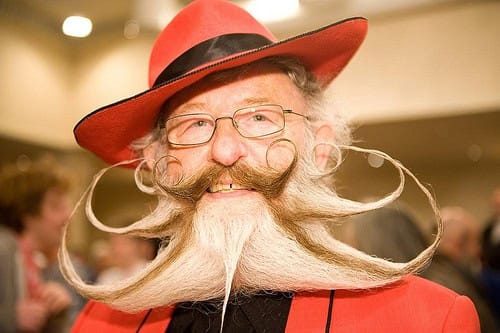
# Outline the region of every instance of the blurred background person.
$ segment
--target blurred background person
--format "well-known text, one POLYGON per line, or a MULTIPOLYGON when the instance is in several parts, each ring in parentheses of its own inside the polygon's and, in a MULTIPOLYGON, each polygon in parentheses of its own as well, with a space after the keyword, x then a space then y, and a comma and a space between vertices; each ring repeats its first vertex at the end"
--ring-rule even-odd
MULTIPOLYGON (((71 298, 71 303, 67 311, 67 316, 64 327, 61 331, 65 332, 69 332, 74 321, 88 300, 81 295, 73 288, 69 284, 64 278, 59 268, 58 255, 59 244, 52 244, 53 246, 42 250, 40 261, 40 265, 42 273, 42 277, 44 281, 53 281, 59 283, 64 286, 69 293, 71 298)), ((93 270, 84 260, 81 256, 72 255, 72 260, 79 275, 86 281, 90 283, 95 281, 95 275, 93 270)))
POLYGON ((424 277, 447 287, 459 293, 470 297, 477 309, 480 319, 482 332, 499 332, 498 324, 480 279, 481 232, 479 223, 472 214, 461 207, 444 207, 441 209, 444 231, 442 240, 430 266, 422 273, 424 277))
POLYGON ((98 239, 93 241, 90 245, 89 250, 89 262, 93 272, 93 281, 96 281, 98 276, 104 271, 113 266, 110 250, 109 239, 98 239))
MULTIPOLYGON (((444 233, 438 251, 429 267, 421 273, 422 277, 426 278, 471 298, 475 305, 480 317, 482 332, 498 332, 497 320, 491 309, 479 279, 481 246, 480 241, 480 226, 471 214, 459 207, 445 207, 441 211, 444 227, 444 233)), ((414 217, 408 212, 399 208, 382 208, 377 210, 356 216, 344 232, 344 236, 349 244, 369 254, 396 262, 407 262, 419 254, 427 245, 427 236, 419 227, 414 217)))
POLYGON ((500 198, 500 187, 492 191, 491 200, 491 207, 492 211, 491 216, 486 222, 485 227, 483 234, 483 258, 493 267, 499 269, 500 267, 500 198))
POLYGON ((1 223, 0 226, 0 324, 0 331, 9 333, 18 331, 16 329, 32 329, 39 328, 44 320, 46 315, 44 307, 36 302, 29 302, 20 300, 20 293, 22 282, 22 262, 18 248, 15 234, 1 223))
POLYGON ((155 247, 154 242, 148 239, 127 235, 115 234, 111 234, 109 240, 109 255, 111 267, 108 268, 102 271, 97 277, 96 283, 101 284, 107 284, 122 280, 127 278, 142 270, 146 266, 148 262, 154 258, 155 254, 155 247))
POLYGON ((416 257, 421 251, 427 247, 426 240, 410 213, 399 208, 385 207, 369 212, 354 217, 352 223, 347 223, 347 228, 344 232, 347 238, 346 242, 362 251, 380 258, 389 259, 395 262, 407 262, 416 257))
POLYGON ((482 261, 483 265, 482 276, 482 280, 493 305, 497 318, 500 318, 500 187, 493 191, 491 198, 492 215, 486 223, 482 236, 482 261))
POLYGON ((69 185, 68 179, 57 171, 53 164, 38 162, 21 171, 14 165, 5 166, 0 171, 0 213, 1 235, 0 257, 2 261, 0 273, 0 329, 1 333, 20 332, 62 332, 66 324, 68 308, 71 302, 68 290, 59 282, 43 281, 38 258, 38 254, 58 246, 62 235, 62 228, 69 218, 70 212, 70 203, 68 195, 69 185))

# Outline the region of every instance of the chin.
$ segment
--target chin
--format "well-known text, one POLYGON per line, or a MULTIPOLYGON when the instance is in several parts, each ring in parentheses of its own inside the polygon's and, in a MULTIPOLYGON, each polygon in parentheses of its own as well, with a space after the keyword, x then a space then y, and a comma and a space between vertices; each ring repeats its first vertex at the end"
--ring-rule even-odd
POLYGON ((255 218, 256 214, 260 213, 267 208, 264 197, 255 191, 233 191, 229 192, 207 193, 198 203, 198 208, 200 215, 204 215, 209 219, 223 220, 227 218, 237 217, 242 218, 255 218))
POLYGON ((224 191, 216 192, 212 193, 208 192, 204 195, 202 200, 211 201, 230 200, 234 199, 241 200, 249 199, 250 200, 255 199, 261 197, 257 191, 251 190, 233 190, 231 191, 224 191))

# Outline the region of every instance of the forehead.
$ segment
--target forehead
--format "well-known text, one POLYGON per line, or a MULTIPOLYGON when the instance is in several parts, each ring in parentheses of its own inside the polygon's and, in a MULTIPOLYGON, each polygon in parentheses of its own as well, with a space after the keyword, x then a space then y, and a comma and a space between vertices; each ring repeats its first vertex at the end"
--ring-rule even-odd
POLYGON ((275 66, 267 64, 257 64, 246 66, 240 69, 236 69, 214 74, 203 79, 174 95, 166 105, 166 110, 167 116, 174 114, 190 112, 190 109, 202 108, 204 112, 211 112, 211 110, 218 110, 232 108, 236 108, 263 103, 269 103, 280 104, 289 107, 288 103, 291 101, 298 102, 305 102, 303 96, 287 74, 275 66))

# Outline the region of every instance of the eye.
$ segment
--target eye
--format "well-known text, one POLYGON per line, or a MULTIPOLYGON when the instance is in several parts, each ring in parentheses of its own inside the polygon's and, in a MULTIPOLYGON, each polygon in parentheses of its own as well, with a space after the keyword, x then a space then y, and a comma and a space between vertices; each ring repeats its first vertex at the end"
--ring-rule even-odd
POLYGON ((194 122, 191 126, 192 127, 203 127, 208 125, 207 121, 203 120, 198 120, 194 122))
POLYGON ((210 130, 213 126, 213 121, 205 115, 192 115, 191 114, 172 118, 167 121, 167 128, 169 132, 169 135, 178 137, 195 132, 206 131, 210 130))
POLYGON ((255 114, 252 116, 252 120, 255 121, 259 122, 264 121, 268 120, 267 119, 267 117, 265 115, 261 114, 255 114))

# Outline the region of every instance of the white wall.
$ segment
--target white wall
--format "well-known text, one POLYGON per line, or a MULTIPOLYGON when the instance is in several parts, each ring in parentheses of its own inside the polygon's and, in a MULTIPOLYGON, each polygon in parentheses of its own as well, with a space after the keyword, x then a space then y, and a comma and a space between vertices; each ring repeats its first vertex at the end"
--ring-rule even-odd
POLYGON ((151 36, 145 36, 141 39, 127 40, 118 35, 100 36, 80 45, 77 49, 77 66, 74 73, 78 81, 74 91, 75 104, 77 109, 78 118, 82 117, 93 110, 103 106, 134 95, 147 89, 147 80, 149 53, 154 40, 151 36))
MULTIPOLYGON (((356 120, 362 122, 382 121, 494 110, 500 108, 500 50, 500 2, 486 1, 472 1, 404 15, 376 18, 371 21, 367 40, 348 67, 333 84, 330 91, 336 96, 342 109, 356 120)), ((147 65, 153 36, 146 35, 136 40, 128 40, 117 34, 103 35, 85 40, 70 40, 61 34, 47 34, 37 27, 2 19, 0 25, 0 70, 2 77, 0 84, 0 134, 59 147, 75 147, 71 131, 78 119, 97 108, 143 91, 147 88, 147 65)))
POLYGON ((355 119, 364 122, 420 118, 462 113, 481 112, 487 110, 498 110, 500 106, 500 18, 500 2, 471 2, 446 6, 435 11, 419 12, 402 16, 374 20, 371 24, 366 42, 352 62, 330 88, 340 101, 342 108, 355 119))
POLYGON ((68 125, 72 120, 70 71, 67 49, 56 36, 44 33, 41 29, 20 24, 3 17, 0 22, 0 71, 1 75, 0 86, 0 133, 5 136, 36 142, 56 147, 65 146, 72 140, 68 125))

